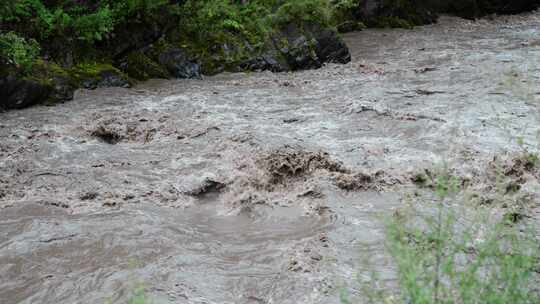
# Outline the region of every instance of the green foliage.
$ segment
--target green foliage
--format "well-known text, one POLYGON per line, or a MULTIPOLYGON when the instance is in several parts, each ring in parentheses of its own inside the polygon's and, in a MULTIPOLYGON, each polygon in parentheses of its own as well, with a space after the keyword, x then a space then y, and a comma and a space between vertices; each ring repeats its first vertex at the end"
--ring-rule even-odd
POLYGON ((255 45, 262 43, 270 27, 268 21, 267 17, 270 13, 269 7, 254 1, 244 5, 224 0, 189 0, 182 6, 182 28, 187 31, 188 35, 195 38, 197 42, 204 42, 209 45, 223 43, 232 41, 236 38, 244 39, 255 45))
MULTIPOLYGON (((248 1, 226 0, 186 0, 180 1, 158 0, 93 0, 89 1, 47 0, 13 0, 0 4, 0 18, 4 31, 11 31, 24 38, 27 44, 33 46, 36 40, 41 45, 44 53, 66 64, 79 63, 84 59, 111 61, 111 58, 101 58, 109 55, 107 47, 114 47, 111 33, 118 29, 129 29, 129 24, 138 23, 152 27, 160 27, 166 32, 168 43, 186 44, 197 54, 204 57, 215 56, 220 66, 237 62, 262 49, 272 33, 285 24, 293 23, 316 22, 326 26, 334 22, 334 9, 345 10, 351 7, 353 0, 338 0, 334 4, 327 0, 256 0, 248 1), (70 56, 62 57, 64 48, 70 56), (99 42, 107 39, 107 43, 99 42)), ((18 64, 23 65, 32 61, 23 59, 33 57, 20 54, 37 55, 33 51, 40 48, 26 48, 25 52, 20 51, 15 55, 11 55, 9 62, 16 61, 11 57, 17 57, 18 64)), ((146 78, 147 74, 140 77, 146 78)))
MULTIPOLYGON (((135 281, 131 284, 133 284, 128 291, 130 295, 130 296, 127 301, 127 304, 156 304, 157 302, 150 298, 146 293, 146 287, 144 283, 137 281, 135 281)), ((105 304, 111 304, 115 303, 110 299, 106 301, 105 300, 105 304)))
POLYGON ((128 304, 154 304, 155 302, 149 298, 146 294, 145 290, 145 286, 143 284, 139 284, 133 289, 133 294, 129 300, 128 299, 128 304))
POLYGON ((269 36, 280 26, 291 23, 316 22, 325 26, 331 24, 331 7, 328 0, 258 0, 244 2, 229 0, 187 0, 181 7, 180 28, 183 32, 183 37, 194 40, 197 53, 217 55, 228 60, 239 60, 246 52, 251 53, 263 47, 269 36))
POLYGON ((26 39, 19 36, 13 32, 9 32, 7 33, 0 33, 0 59, 8 64, 11 64, 21 68, 26 72, 30 70, 38 55, 40 50, 38 43, 32 39, 26 39))
POLYGON ((402 298, 418 304, 427 303, 540 303, 540 294, 535 289, 536 271, 540 249, 533 232, 523 233, 505 221, 490 224, 488 219, 476 219, 484 224, 482 228, 475 224, 468 227, 460 227, 455 214, 451 209, 439 205, 437 215, 431 217, 421 216, 417 214, 402 214, 388 226, 388 248, 398 267, 402 298))
POLYGON ((75 37, 80 40, 90 43, 102 40, 105 34, 109 33, 114 28, 114 18, 112 12, 107 5, 97 10, 96 12, 80 16, 77 18, 72 18, 70 24, 68 23, 65 27, 72 27, 75 33, 75 37))
POLYGON ((277 22, 284 24, 292 22, 316 22, 326 26, 331 24, 332 20, 331 18, 332 14, 330 3, 326 0, 299 0, 295 1, 287 1, 276 10, 277 22))
POLYGON ((115 17, 108 5, 100 5, 96 8, 92 9, 77 5, 71 6, 47 6, 40 0, 16 0, 10 7, 6 9, 6 14, 2 16, 3 21, 11 25, 26 35, 40 40, 44 40, 55 37, 61 37, 65 40, 79 40, 90 43, 101 40, 105 34, 109 32, 113 29, 115 17))
MULTIPOLYGON (((124 0, 120 1, 110 0, 100 2, 105 3, 112 8, 114 19, 116 23, 122 23, 128 21, 141 20, 147 17, 151 16, 160 9, 168 6, 169 2, 168 0, 124 0)), ((173 9, 179 7, 173 5, 171 8, 173 9)))
POLYGON ((167 78, 168 74, 165 69, 142 52, 133 52, 128 55, 127 60, 127 66, 126 70, 127 74, 136 79, 141 80, 146 80, 152 78, 167 78))
POLYGON ((158 12, 166 11, 176 13, 180 22, 180 29, 200 41, 206 40, 220 42, 230 40, 230 36, 238 36, 254 44, 261 43, 276 23, 315 21, 325 25, 331 23, 332 9, 345 10, 351 7, 353 0, 340 0, 331 5, 328 0, 258 0, 241 3, 231 0, 189 0, 172 3, 167 0, 99 0, 82 2, 31 0, 16 0, 0 5, 0 19, 8 28, 18 32, 21 36, 33 38, 41 42, 57 38, 68 41, 79 41, 90 44, 103 39, 119 25, 128 22, 159 19, 158 12))
POLYGON ((332 0, 330 4, 332 12, 332 19, 338 25, 344 22, 349 21, 355 21, 354 12, 359 11, 360 2, 357 0, 332 0))
POLYGON ((490 303, 500 303, 533 304, 540 303, 539 276, 538 270, 540 266, 540 244, 535 229, 524 222, 518 224, 513 220, 506 217, 497 220, 492 217, 489 209, 481 210, 464 210, 461 214, 456 207, 459 189, 457 180, 448 174, 439 174, 432 180, 434 192, 439 196, 436 203, 412 199, 408 208, 396 212, 387 227, 387 248, 394 260, 398 270, 399 292, 373 287, 378 285, 371 281, 365 290, 371 303, 457 304, 490 303))

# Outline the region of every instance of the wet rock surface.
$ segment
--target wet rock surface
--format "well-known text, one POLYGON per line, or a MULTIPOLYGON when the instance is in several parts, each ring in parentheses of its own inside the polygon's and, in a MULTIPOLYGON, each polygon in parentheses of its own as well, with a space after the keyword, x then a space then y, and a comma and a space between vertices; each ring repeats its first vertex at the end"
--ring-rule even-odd
POLYGON ((202 70, 204 74, 212 75, 226 71, 231 72, 254 71, 266 71, 279 72, 317 69, 328 63, 348 63, 351 59, 348 47, 335 29, 323 26, 314 22, 303 22, 301 26, 295 23, 280 26, 273 32, 260 50, 256 50, 249 42, 245 41, 238 45, 226 44, 213 46, 213 54, 205 58, 200 58, 203 66, 202 70), (237 57, 243 58, 239 61, 237 57), (246 54, 246 50, 251 51, 246 54))
MULTIPOLYGON (((239 45, 227 43, 212 46, 208 54, 196 54, 201 50, 190 50, 174 46, 173 42, 157 41, 161 34, 155 25, 136 33, 131 41, 121 39, 114 45, 108 45, 114 63, 94 64, 82 64, 73 67, 72 61, 67 67, 62 67, 53 62, 39 61, 27 75, 9 65, 1 63, 0 94, 6 96, 0 103, 2 110, 19 109, 39 104, 62 102, 72 100, 74 91, 80 88, 93 89, 104 87, 130 87, 135 80, 147 80, 152 78, 201 79, 203 74, 214 75, 222 72, 263 71, 281 72, 295 70, 316 69, 327 63, 347 63, 351 60, 349 51, 346 44, 334 29, 311 22, 300 26, 292 24, 277 30, 275 35, 265 43, 263 49, 256 49, 246 41, 239 45)), ((71 53, 66 51, 66 56, 70 57, 71 53)), ((123 31, 123 35, 132 36, 123 31)))
POLYGON ((8 74, 7 76, 0 78, 0 91, 2 94, 2 99, 0 102, 0 109, 18 109, 27 107, 40 102, 48 96, 51 89, 50 87, 41 84, 35 81, 22 79, 8 74))
POLYGON ((195 61, 189 58, 189 56, 186 52, 182 50, 177 48, 173 48, 162 52, 158 58, 158 62, 166 68, 170 74, 175 78, 201 78, 200 65, 195 61))
POLYGON ((339 303, 339 289, 345 285, 360 296, 362 292, 354 287, 366 256, 387 281, 395 280, 395 271, 384 250, 384 225, 380 215, 391 214, 418 182, 429 188, 429 178, 419 177, 419 173, 434 177, 433 163, 445 162, 464 185, 478 192, 478 204, 490 203, 490 192, 500 173, 510 194, 505 213, 515 219, 539 217, 538 172, 534 159, 523 156, 523 147, 536 152, 539 116, 540 16, 534 13, 474 22, 445 17, 437 24, 410 30, 371 30, 345 35, 353 60, 348 65, 330 64, 320 69, 293 73, 224 74, 202 80, 155 80, 130 88, 106 88, 77 91, 74 101, 52 107, 39 106, 0 114, 0 298, 3 303, 125 303, 137 282, 144 282, 148 295, 162 303, 339 303), (513 208, 513 195, 529 197, 527 206, 513 208))
POLYGON ((316 69, 321 67, 324 63, 347 63, 351 60, 349 51, 347 46, 338 35, 336 31, 327 28, 323 28, 319 25, 314 23, 309 23, 300 28, 294 24, 290 24, 282 28, 279 34, 272 38, 276 47, 287 62, 287 65, 280 69, 284 71, 291 70, 316 69))

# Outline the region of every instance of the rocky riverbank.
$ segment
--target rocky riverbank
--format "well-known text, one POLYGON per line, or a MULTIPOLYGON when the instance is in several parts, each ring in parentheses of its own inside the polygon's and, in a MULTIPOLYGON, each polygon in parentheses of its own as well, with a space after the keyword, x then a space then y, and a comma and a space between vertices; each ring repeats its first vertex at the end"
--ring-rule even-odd
MULTIPOLYGON (((78 88, 93 89, 100 87, 129 87, 133 82, 147 80, 153 78, 200 78, 204 75, 211 75, 222 72, 258 71, 269 70, 275 72, 280 72, 319 68, 325 63, 346 63, 350 61, 350 54, 346 45, 334 29, 322 26, 316 23, 308 23, 300 27, 294 24, 284 26, 269 38, 261 50, 251 52, 238 49, 239 45, 221 44, 216 52, 208 57, 200 57, 185 48, 163 41, 155 41, 145 44, 128 46, 129 51, 115 55, 118 59, 110 63, 98 64, 83 64, 68 68, 63 67, 55 62, 39 60, 34 66, 30 75, 21 75, 17 69, 5 70, 0 80, 0 91, 4 97, 0 103, 0 108, 9 109, 18 109, 40 103, 54 103, 73 99, 73 92, 78 88), (240 58, 239 52, 244 52, 240 58)), ((145 33, 132 33, 137 37, 145 33)), ((242 45, 244 49, 250 45, 242 45)))
MULTIPOLYGON (((297 2, 277 1, 275 5, 265 8, 272 17, 259 24, 265 13, 240 13, 233 11, 246 8, 255 11, 261 8, 255 5, 245 4, 212 7, 224 1, 204 1, 202 6, 186 1, 173 1, 154 8, 146 8, 135 15, 126 13, 125 19, 109 29, 105 27, 107 19, 94 25, 105 28, 103 33, 97 30, 88 32, 98 38, 85 39, 84 32, 74 39, 66 34, 50 35, 40 41, 41 47, 39 56, 26 60, 31 62, 25 67, 9 56, 13 53, 22 51, 23 57, 31 51, 24 48, 31 38, 20 38, 23 43, 8 50, 8 55, 0 58, 0 109, 20 109, 36 104, 52 104, 73 99, 73 92, 79 88, 92 89, 100 87, 128 87, 136 82, 156 78, 200 78, 204 75, 213 75, 221 72, 264 71, 280 72, 319 68, 326 63, 346 63, 350 61, 349 49, 336 31, 346 32, 369 27, 391 27, 410 28, 414 26, 436 22, 439 13, 449 13, 468 18, 473 18, 496 13, 515 13, 535 9, 538 5, 537 1, 521 0, 509 4, 505 1, 493 0, 482 1, 470 0, 453 1, 425 0, 413 0, 332 1, 315 0, 297 2), (221 22, 221 28, 212 27, 213 22, 221 22), (174 9, 183 9, 189 13, 175 13, 174 9)), ((23 33, 22 36, 35 37, 44 33, 25 29, 23 22, 28 14, 39 14, 37 8, 30 8, 22 18, 8 9, 0 10, 3 15, 14 17, 1 19, 12 33, 23 33)), ((87 16, 97 17, 108 9, 108 4, 98 9, 87 3, 81 6, 89 11, 87 16)), ((13 41, 0 37, 0 52, 13 41)), ((47 9, 50 2, 44 1, 40 9, 47 9)), ((49 20, 52 16, 45 16, 43 20, 49 20)))

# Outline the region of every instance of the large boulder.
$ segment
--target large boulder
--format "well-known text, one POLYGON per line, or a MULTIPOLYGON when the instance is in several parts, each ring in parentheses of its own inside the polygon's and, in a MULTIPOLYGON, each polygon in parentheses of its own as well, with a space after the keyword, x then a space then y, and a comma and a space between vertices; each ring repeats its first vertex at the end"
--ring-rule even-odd
POLYGON ((201 76, 201 71, 200 66, 197 61, 192 59, 187 52, 179 48, 171 48, 163 51, 158 55, 158 61, 173 77, 178 78, 187 78, 185 79, 200 78, 201 76))
POLYGON ((52 88, 39 82, 34 80, 17 78, 15 75, 8 75, 0 78, 0 94, 2 97, 0 100, 0 109, 20 109, 37 104, 47 99, 52 88))
POLYGON ((38 60, 33 67, 31 73, 25 73, 13 67, 0 66, 0 109, 19 109, 38 104, 49 104, 71 100, 76 89, 81 88, 94 89, 98 87, 126 87, 130 86, 130 82, 127 76, 109 64, 94 64, 80 65, 70 68, 63 68, 56 64, 38 60))
POLYGON ((115 69, 108 69, 100 71, 95 75, 89 75, 82 78, 80 82, 81 86, 86 89, 94 89, 104 87, 122 87, 126 88, 131 86, 131 85, 127 77, 126 77, 120 73, 115 69))
POLYGON ((131 85, 128 77, 118 69, 109 64, 99 64, 82 64, 74 67, 67 70, 67 74, 76 86, 77 87, 81 87, 87 89, 94 89, 102 87, 130 87, 131 85))
POLYGON ((301 26, 291 23, 281 28, 277 35, 272 38, 276 47, 286 61, 288 66, 292 70, 296 70, 320 68, 325 63, 348 63, 351 59, 350 53, 345 43, 334 29, 323 27, 319 24, 315 23, 306 23, 301 26))
POLYGON ((323 65, 317 56, 315 49, 317 42, 314 38, 297 25, 291 23, 285 26, 280 30, 279 34, 273 37, 274 43, 285 59, 292 70, 312 69, 319 68, 323 65))
POLYGON ((279 51, 270 48, 267 52, 259 56, 244 61, 240 63, 239 67, 243 70, 252 71, 264 71, 266 70, 274 72, 279 72, 288 71, 291 69, 285 58, 281 54, 279 51))
POLYGON ((165 79, 170 77, 168 72, 164 67, 148 56, 148 55, 141 51, 136 51, 131 53, 119 63, 119 68, 130 76, 138 80, 147 80, 153 78, 160 78, 165 79))
POLYGON ((313 23, 305 25, 305 29, 315 40, 315 52, 321 63, 325 63, 329 62, 334 63, 340 63, 344 64, 351 61, 351 56, 348 48, 344 41, 340 38, 334 29, 322 27, 318 24, 313 23))
POLYGON ((247 41, 239 39, 234 43, 224 43, 208 47, 208 53, 200 57, 203 74, 211 75, 226 71, 232 72, 251 71, 261 71, 266 70, 274 72, 279 72, 321 68, 324 63, 348 63, 351 59, 350 53, 347 46, 334 28, 327 27, 315 22, 292 22, 279 26, 270 36, 262 47, 255 48, 247 41))

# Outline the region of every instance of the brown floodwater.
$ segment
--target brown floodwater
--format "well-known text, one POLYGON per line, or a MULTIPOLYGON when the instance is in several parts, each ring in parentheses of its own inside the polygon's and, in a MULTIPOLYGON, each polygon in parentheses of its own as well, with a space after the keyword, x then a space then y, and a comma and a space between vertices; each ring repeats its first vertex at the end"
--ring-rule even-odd
POLYGON ((347 65, 330 64, 318 70, 289 73, 224 74, 199 80, 153 80, 129 89, 111 88, 77 92, 73 101, 51 107, 41 106, 0 114, 0 303, 123 303, 143 284, 147 296, 161 303, 339 303, 339 293, 343 288, 353 295, 363 296, 357 279, 375 269, 389 285, 395 280, 395 270, 384 248, 384 217, 403 204, 403 196, 411 190, 410 175, 440 162, 448 163, 464 174, 473 172, 498 154, 521 149, 515 138, 522 137, 524 145, 534 149, 540 118, 540 12, 473 22, 444 16, 438 24, 407 30, 370 30, 344 35, 354 59, 347 65), (372 177, 357 185, 345 182, 360 171, 372 177))

